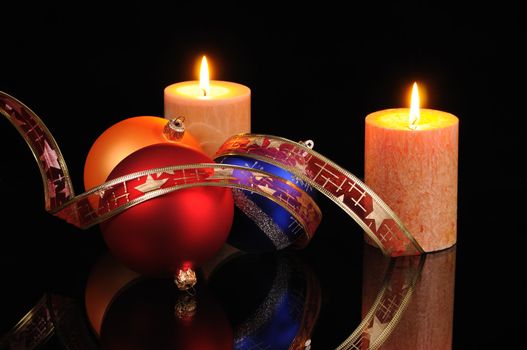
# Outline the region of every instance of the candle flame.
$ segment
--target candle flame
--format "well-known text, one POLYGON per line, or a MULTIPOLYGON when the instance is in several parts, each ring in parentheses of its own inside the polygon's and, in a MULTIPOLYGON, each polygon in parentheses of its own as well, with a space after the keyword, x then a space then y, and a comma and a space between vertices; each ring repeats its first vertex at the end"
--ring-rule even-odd
POLYGON ((409 127, 414 130, 417 129, 417 124, 419 123, 420 115, 420 103, 418 87, 416 82, 414 82, 412 90, 411 99, 411 103, 409 117, 409 127))
POLYGON ((203 92, 203 96, 208 96, 210 93, 210 89, 209 70, 207 60, 205 55, 204 55, 201 62, 200 73, 200 82, 199 84, 200 88, 203 92))

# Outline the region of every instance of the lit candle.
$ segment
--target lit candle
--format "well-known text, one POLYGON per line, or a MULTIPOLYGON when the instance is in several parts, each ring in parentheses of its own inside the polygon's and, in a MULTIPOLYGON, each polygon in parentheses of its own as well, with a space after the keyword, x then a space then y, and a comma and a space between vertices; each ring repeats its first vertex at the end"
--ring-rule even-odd
POLYGON ((457 227, 457 184, 458 162, 458 118, 449 113, 428 109, 420 109, 417 84, 413 85, 411 108, 388 109, 372 113, 366 117, 365 136, 365 181, 398 215, 407 228, 424 250, 428 252, 448 248, 456 243, 457 227))
POLYGON ((180 116, 184 116, 186 130, 195 137, 207 155, 212 156, 228 137, 236 134, 250 132, 251 127, 250 96, 250 89, 243 85, 232 82, 209 80, 209 68, 205 55, 201 61, 200 81, 188 81, 172 84, 164 89, 165 118, 169 119, 180 116))

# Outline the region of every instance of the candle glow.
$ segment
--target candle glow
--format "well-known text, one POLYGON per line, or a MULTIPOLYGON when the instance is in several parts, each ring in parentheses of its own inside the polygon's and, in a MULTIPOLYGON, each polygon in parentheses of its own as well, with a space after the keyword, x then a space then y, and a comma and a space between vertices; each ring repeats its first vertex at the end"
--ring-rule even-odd
POLYGON ((200 80, 199 84, 200 88, 203 92, 203 96, 207 96, 210 95, 210 81, 208 64, 205 54, 202 59, 201 65, 200 68, 200 80))
POLYGON ((412 90, 411 99, 411 103, 409 117, 409 127, 414 130, 417 129, 418 124, 420 119, 420 103, 418 87, 416 82, 414 82, 412 90))
POLYGON ((456 242, 457 232, 457 184, 458 150, 458 131, 459 121, 457 117, 447 112, 419 107, 423 98, 414 82, 411 97, 410 108, 399 108, 387 109, 371 113, 366 117, 365 134, 365 181, 396 213, 424 251, 429 252, 448 248, 456 242))
POLYGON ((199 72, 199 80, 186 81, 173 84, 165 88, 165 118, 169 119, 185 116, 185 128, 198 142, 207 155, 213 156, 227 138, 235 134, 250 132, 250 99, 251 93, 248 87, 234 82, 210 80, 210 68, 206 56, 202 56, 199 72))

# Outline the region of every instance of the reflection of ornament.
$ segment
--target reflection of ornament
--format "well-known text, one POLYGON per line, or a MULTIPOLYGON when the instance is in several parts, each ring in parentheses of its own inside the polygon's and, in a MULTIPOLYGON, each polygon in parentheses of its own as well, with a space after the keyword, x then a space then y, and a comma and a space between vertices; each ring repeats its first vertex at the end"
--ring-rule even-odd
MULTIPOLYGON (((242 250, 252 252, 259 252, 285 248, 294 243, 306 234, 296 219, 281 205, 267 198, 249 191, 235 190, 234 195, 236 206, 248 216, 235 217, 235 228, 229 237, 229 243, 242 250), (256 224, 261 230, 253 229, 256 224)), ((313 197, 316 193, 309 185, 289 172, 281 168, 264 161, 241 156, 226 156, 215 160, 219 163, 237 165, 267 172, 285 179, 291 185, 279 189, 274 186, 261 186, 261 190, 275 197, 280 196, 295 204, 295 192, 304 191, 313 197)), ((235 172, 236 177, 244 175, 235 172)))
MULTIPOLYGON (((185 189, 167 194, 136 205, 102 223, 101 227, 105 240, 113 254, 131 268, 140 272, 153 273, 169 272, 176 275, 179 269, 187 270, 211 257, 221 248, 227 237, 232 223, 233 213, 233 199, 229 189, 213 187, 198 187, 185 189)), ((189 148, 170 143, 165 143, 145 147, 133 153, 120 162, 110 174, 110 179, 147 169, 190 163, 210 163, 211 159, 202 153, 189 148)), ((160 172, 137 180, 127 186, 126 193, 106 193, 101 202, 105 202, 109 198, 123 198, 130 202, 146 193, 161 190, 166 186, 170 186, 168 173, 160 172)))
POLYGON ((86 314, 90 324, 96 335, 99 335, 102 322, 108 306, 116 295, 122 290, 126 289, 132 282, 140 277, 140 275, 129 269, 121 263, 116 260, 115 257, 109 254, 105 254, 97 260, 96 264, 92 268, 86 284, 85 293, 85 300, 86 314))
POLYGON ((227 311, 233 324, 236 350, 245 350, 259 348, 272 350, 285 349, 300 349, 310 342, 311 333, 317 319, 321 301, 320 287, 312 271, 300 260, 290 255, 268 256, 242 255, 224 263, 211 273, 208 285, 213 289, 227 311), (242 278, 245 283, 235 283, 242 278), (243 274, 243 271, 251 271, 251 274, 243 274), (245 295, 241 301, 237 295, 245 295), (236 292, 231 289, 235 284, 236 292))
POLYGON ((186 293, 177 291, 170 280, 162 279, 144 279, 138 281, 119 294, 107 309, 101 328, 100 342, 103 349, 125 349, 130 350, 149 349, 174 349, 197 350, 211 349, 224 350, 232 349, 232 329, 225 314, 210 294, 204 289, 197 287, 195 296, 191 297, 186 293), (179 313, 182 302, 186 305, 185 310, 193 310, 192 313, 179 313))
POLYGON ((194 295, 188 294, 180 294, 175 306, 174 309, 176 317, 181 320, 192 321, 192 320, 196 313, 197 307, 197 303, 194 295))
MULTIPOLYGON (((173 296, 174 304, 168 305, 177 319, 175 327, 193 327, 194 319, 190 316, 195 309, 197 315, 212 314, 212 321, 218 315, 216 303, 200 302, 202 295, 208 296, 206 288, 214 290, 228 310, 232 321, 246 330, 257 329, 266 322, 254 321, 253 315, 261 315, 264 321, 274 317, 277 301, 284 300, 277 291, 284 290, 284 286, 294 291, 300 290, 298 280, 307 279, 307 294, 291 294, 294 298, 287 299, 301 306, 301 300, 306 300, 303 307, 304 313, 299 330, 291 345, 283 348, 293 350, 304 349, 311 345, 311 334, 316 318, 313 313, 320 307, 320 296, 315 277, 298 270, 298 265, 292 264, 293 268, 285 274, 279 270, 272 256, 246 256, 242 259, 237 257, 241 252, 231 248, 219 254, 216 260, 204 266, 203 273, 209 282, 209 286, 198 285, 196 304, 180 298, 189 294, 177 292, 170 281, 146 282, 160 285, 175 292, 173 296), (267 314, 262 306, 270 306, 267 314), (284 284, 284 275, 289 276, 284 284), (247 292, 241 296, 237 292, 247 292), (279 296, 276 300, 270 296, 279 296)), ((440 266, 440 275, 444 272, 453 281, 452 265, 455 253, 451 250, 437 254, 391 259, 383 258, 370 247, 365 253, 366 264, 374 263, 364 276, 366 288, 379 284, 377 294, 366 294, 365 301, 374 303, 369 310, 363 309, 363 321, 336 350, 376 349, 383 345, 392 331, 395 338, 402 336, 402 329, 412 332, 417 326, 411 316, 413 311, 422 316, 427 310, 420 301, 420 293, 429 300, 429 290, 440 278, 433 273, 432 286, 423 285, 424 280, 418 282, 425 259, 432 259, 432 270, 437 262, 440 266), (377 255, 374 261, 368 261, 371 250, 377 255), (404 327, 398 328, 399 319, 404 327), (412 293, 416 299, 413 304, 412 293)), ((9 348, 9 344, 18 342, 28 344, 34 341, 44 341, 43 326, 50 332, 56 331, 64 348, 94 350, 99 348, 93 345, 92 333, 87 329, 85 316, 73 299, 54 296, 37 304, 0 342, 0 348, 9 348)), ((110 304, 139 281, 139 276, 119 263, 111 256, 106 256, 98 261, 91 273, 86 286, 86 314, 96 334, 100 334, 101 324, 110 304)), ((158 295, 160 304, 168 292, 158 293, 158 288, 148 289, 145 307, 158 295)), ((168 317, 149 324, 153 327, 160 326, 170 330, 170 322, 174 323, 174 318, 168 317)), ((272 334, 287 334, 288 329, 294 331, 297 327, 290 327, 287 321, 284 328, 275 327, 272 334)), ((139 330, 142 323, 147 335, 157 331, 149 328, 142 318, 135 325, 139 330)), ((222 332, 229 332, 230 344, 232 349, 231 329, 220 320, 219 327, 222 332)), ((444 288, 452 296, 452 286, 450 280, 444 288)), ((452 311, 452 299, 448 299, 446 309, 452 311)), ((215 334, 201 334, 208 340, 215 334)), ((259 337, 259 332, 246 332, 259 337)), ((176 348, 182 343, 174 341, 176 348)), ((290 265, 289 258, 285 256, 285 261, 290 265)), ((132 320, 126 319, 126 327, 132 320)), ((330 314, 328 322, 333 321, 330 314)), ((171 337, 162 340, 171 341, 171 337)), ((262 338, 250 338, 258 341, 262 338)), ((292 315, 299 315, 297 310, 292 315)), ((279 321, 276 326, 284 324, 279 321)), ((267 347, 271 350, 277 347, 267 347)), ((126 336, 121 334, 127 342, 126 336)))
MULTIPOLYGON (((86 159, 84 171, 84 185, 87 190, 104 183, 115 166, 130 154, 142 148, 153 144, 169 142, 164 130, 167 125, 167 120, 162 118, 149 116, 144 116, 126 119, 113 125, 101 134, 94 143, 91 148, 86 159)), ((200 149, 194 138, 186 131, 176 143, 197 149, 200 149)))
MULTIPOLYGON (((122 265, 112 255, 104 255, 93 267, 86 286, 86 314, 95 333, 99 338, 103 349, 182 349, 197 350, 214 349, 223 350, 232 349, 233 340, 232 329, 223 311, 205 286, 199 285, 195 288, 193 295, 178 291, 171 280, 141 277, 122 265)), ((72 342, 67 344, 73 348, 84 348, 82 344, 72 342)))

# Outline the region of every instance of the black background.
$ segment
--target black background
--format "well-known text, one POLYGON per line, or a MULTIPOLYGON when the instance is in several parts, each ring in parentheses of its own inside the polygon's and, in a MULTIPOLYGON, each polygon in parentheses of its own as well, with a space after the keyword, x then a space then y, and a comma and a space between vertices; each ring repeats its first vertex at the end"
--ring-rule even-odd
MULTIPOLYGON (((464 11, 457 6, 424 3, 358 6, 345 9, 336 4, 258 7, 251 2, 192 6, 129 2, 124 6, 87 5, 2 5, 0 29, 0 89, 20 99, 42 117, 58 142, 67 161, 77 192, 81 193, 84 159, 92 143, 104 129, 129 116, 163 114, 163 88, 172 83, 196 78, 195 65, 201 54, 207 54, 213 66, 213 78, 238 82, 251 87, 253 132, 279 135, 295 140, 313 138, 316 150, 359 176, 363 175, 364 117, 371 112, 386 108, 406 106, 409 87, 414 80, 422 84, 427 93, 426 107, 446 110, 460 118, 459 217, 454 335, 455 348, 504 348, 520 340, 527 322, 525 256, 527 242, 524 216, 527 181, 525 170, 525 147, 524 68, 525 56, 520 52, 526 43, 520 8, 504 3, 473 6, 464 11)), ((81 289, 93 258, 105 247, 96 228, 83 233, 47 215, 43 209, 41 181, 28 148, 7 121, 1 121, 0 193, 3 205, 1 235, 2 307, 6 310, 1 329, 6 331, 46 289, 74 294, 81 289)), ((323 201, 324 222, 305 254, 319 270, 328 265, 336 269, 325 277, 328 296, 347 297, 339 288, 350 274, 360 273, 362 241, 359 227, 329 204, 323 201)), ((349 322, 344 314, 341 320, 332 321, 335 326, 349 322)), ((360 286, 348 291, 360 295, 360 286)))

